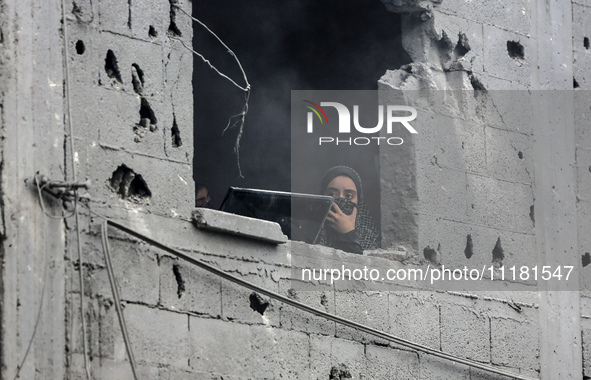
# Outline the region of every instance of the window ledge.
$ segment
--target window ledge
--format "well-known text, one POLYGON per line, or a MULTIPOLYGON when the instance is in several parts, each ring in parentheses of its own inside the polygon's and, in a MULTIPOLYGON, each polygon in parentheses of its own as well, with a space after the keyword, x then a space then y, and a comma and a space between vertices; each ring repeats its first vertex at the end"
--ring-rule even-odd
POLYGON ((230 234, 267 242, 275 244, 282 244, 287 242, 288 238, 282 232, 280 227, 277 223, 238 215, 216 210, 203 208, 198 208, 193 211, 192 218, 194 225, 199 229, 207 230, 230 234))

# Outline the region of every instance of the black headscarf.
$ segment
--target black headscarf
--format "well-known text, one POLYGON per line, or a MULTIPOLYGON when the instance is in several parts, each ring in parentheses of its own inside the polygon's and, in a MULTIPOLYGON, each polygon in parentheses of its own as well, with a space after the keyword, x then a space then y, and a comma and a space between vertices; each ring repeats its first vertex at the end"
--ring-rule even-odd
MULTIPOLYGON (((324 176, 321 182, 320 194, 324 194, 327 187, 330 182, 337 177, 342 176, 347 176, 353 181, 356 187, 358 200, 357 209, 357 214, 355 222, 355 227, 357 239, 362 249, 367 250, 376 249, 380 247, 380 234, 373 219, 370 215, 363 201, 362 181, 359 175, 354 169, 344 166, 337 166, 330 169, 324 176)), ((335 247, 334 241, 337 239, 338 232, 323 227, 317 239, 318 244, 335 247)))

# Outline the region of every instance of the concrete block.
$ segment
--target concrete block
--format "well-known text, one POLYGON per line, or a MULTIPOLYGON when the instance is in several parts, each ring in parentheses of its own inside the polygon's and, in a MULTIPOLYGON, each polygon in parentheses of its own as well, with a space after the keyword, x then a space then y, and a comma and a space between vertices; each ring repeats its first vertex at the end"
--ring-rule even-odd
POLYGON ((342 339, 322 336, 310 335, 310 379, 330 378, 331 370, 342 374, 349 373, 351 378, 356 379, 364 378, 367 372, 366 365, 365 346, 362 344, 342 339))
POLYGON ((125 307, 124 312, 127 326, 134 351, 134 357, 139 361, 188 369, 191 356, 188 339, 189 335, 188 315, 155 309, 140 305, 129 305, 125 307))
MULTIPOLYGON (((234 320, 244 323, 248 323, 263 324, 273 326, 279 326, 280 322, 280 302, 260 295, 251 290, 225 280, 222 283, 222 316, 227 319, 234 320)), ((278 292, 278 284, 270 278, 264 276, 264 266, 258 266, 263 272, 263 276, 258 270, 248 263, 243 263, 244 268, 240 271, 223 269, 232 272, 245 280, 260 286, 266 289, 278 292)))
POLYGON ((191 166, 158 159, 153 157, 136 154, 132 154, 122 150, 104 148, 97 144, 89 145, 78 149, 78 168, 79 178, 89 178, 93 184, 89 190, 89 194, 93 201, 107 203, 112 207, 126 209, 132 212, 151 212, 172 217, 184 215, 188 218, 190 211, 194 204, 194 186, 191 166), (137 175, 141 175, 143 180, 151 193, 151 198, 137 201, 122 199, 110 185, 110 180, 121 165, 125 165, 137 175), (96 167, 95 162, 100 162, 104 164, 96 167))
POLYGON ((515 82, 511 80, 506 79, 497 77, 486 72, 474 72, 473 74, 476 79, 483 85, 486 90, 491 91, 523 90, 526 90, 530 87, 528 83, 515 82))
MULTIPOLYGON (((482 123, 486 126, 493 127, 497 129, 504 130, 531 136, 534 130, 533 121, 533 112, 534 96, 527 91, 506 90, 507 88, 515 88, 516 83, 507 82, 507 86, 505 90, 499 89, 497 90, 491 89, 485 94, 486 101, 485 106, 478 108, 482 123)), ((544 101, 551 102, 552 94, 542 98, 544 101)))
POLYGON ((288 239, 282 232, 278 223, 238 215, 211 209, 202 208, 198 208, 193 211, 192 216, 193 221, 197 228, 219 232, 246 237, 276 244, 285 243, 288 239))
MULTIPOLYGON (((574 117, 577 148, 591 148, 591 124, 590 120, 591 116, 591 108, 588 104, 588 95, 586 91, 576 91, 574 94, 574 117)), ((579 161, 578 156, 576 161, 579 161)))
POLYGON ((309 378, 310 366, 310 350, 309 335, 295 331, 288 331, 267 326, 251 326, 252 344, 252 363, 249 375, 260 378, 305 379, 309 378))
MULTIPOLYGON (((115 34, 102 33, 100 41, 99 62, 98 60, 100 85, 106 88, 136 94, 140 91, 143 96, 154 98, 158 95, 165 95, 169 96, 165 89, 164 67, 167 60, 166 54, 162 46, 154 43, 142 41, 115 34), (116 60, 116 66, 111 66, 111 76, 115 75, 117 79, 110 77, 106 70, 109 49, 112 53, 110 62, 114 65, 116 60), (141 86, 134 86, 133 79, 135 74, 141 86), (131 65, 135 65, 134 70, 131 65)), ((190 80, 189 76, 186 80, 190 80)))
POLYGON ((573 51, 590 53, 589 50, 590 47, 589 42, 591 38, 591 8, 577 3, 573 1, 572 8, 572 12, 573 18, 572 23, 573 51), (585 44, 585 38, 587 38, 586 47, 585 44))
POLYGON ((190 333, 189 348, 191 369, 202 372, 223 375, 239 376, 252 373, 252 365, 255 354, 251 348, 252 336, 250 327, 246 325, 219 320, 190 317, 190 333))
POLYGON ((130 35, 130 10, 128 2, 119 0, 107 0, 99 2, 99 9, 98 16, 100 29, 125 35, 130 35))
POLYGON ((419 378, 419 362, 418 355, 413 352, 370 345, 366 347, 367 367, 367 378, 378 380, 401 379, 413 380, 419 378))
MULTIPOLYGON (((98 85, 99 75, 99 69, 104 69, 104 62, 106 51, 103 50, 100 33, 94 29, 81 27, 78 23, 68 22, 68 42, 69 68, 69 73, 71 101, 80 100, 74 93, 76 91, 83 93, 98 85)), ((87 114, 88 108, 84 108, 80 109, 73 106, 72 111, 84 110, 87 114)))
MULTIPOLYGON (((442 37, 444 31, 455 49, 458 44, 460 36, 465 36, 466 41, 464 45, 468 44, 469 51, 460 58, 459 62, 463 68, 472 71, 483 72, 483 31, 481 22, 475 22, 467 18, 459 17, 441 12, 437 12, 434 18, 434 27, 438 36, 442 37)), ((450 55, 455 59, 459 58, 452 48, 450 55)))
POLYGON ((136 38, 156 42, 161 42, 167 40, 167 34, 170 22, 170 1, 166 0, 145 0, 141 2, 131 2, 130 7, 131 31, 131 35, 136 38))
MULTIPOLYGON (((334 336, 336 333, 335 326, 335 322, 329 321, 323 318, 284 304, 279 305, 281 328, 289 330, 294 330, 322 335, 334 336)), ((334 293, 327 291, 295 291, 292 287, 292 280, 280 280, 279 285, 279 290, 280 294, 291 297, 297 301, 335 315, 335 308, 334 293)))
MULTIPOLYGON (((109 359, 101 359, 96 367, 94 364, 92 367, 92 375, 94 379, 109 380, 124 380, 133 378, 133 374, 129 363, 127 360, 123 361, 116 361, 109 359)), ((160 379, 158 366, 148 366, 140 364, 136 364, 136 367, 138 378, 149 380, 156 380, 160 379)), ((81 378, 84 378, 85 374, 83 374, 81 378)))
POLYGON ((468 366, 425 354, 419 354, 419 367, 420 375, 419 379, 423 380, 444 380, 453 379, 466 380, 470 379, 470 369, 468 366))
MULTIPOLYGON (((384 332, 388 331, 388 297, 387 293, 381 292, 357 292, 335 291, 335 304, 336 314, 342 317, 384 332)), ((379 342, 387 344, 387 341, 379 338, 339 324, 336 325, 337 336, 342 338, 367 342, 379 342)))
POLYGON ((168 157, 179 161, 188 160, 192 165, 194 148, 193 133, 193 98, 185 95, 193 92, 192 76, 193 64, 193 57, 192 53, 188 51, 177 41, 172 40, 169 46, 164 47, 165 58, 165 90, 166 94, 170 95, 170 100, 172 107, 173 116, 170 124, 162 125, 164 131, 165 141, 165 152, 168 157), (172 128, 176 125, 178 132, 176 129, 174 139, 173 138, 172 128))
POLYGON ((582 343, 583 365, 583 376, 591 376, 591 324, 589 319, 582 319, 582 343))
POLYGON ((591 0, 573 0, 572 3, 574 4, 583 5, 589 7, 591 7, 591 0))
POLYGON ((441 351, 482 362, 490 362, 490 330, 489 319, 485 316, 476 313, 468 308, 445 303, 441 307, 441 351))
POLYGON ((463 171, 441 168, 432 166, 417 167, 417 186, 419 198, 419 212, 422 214, 432 215, 461 221, 466 219, 466 188, 467 184, 466 175, 463 171))
POLYGON ((509 80, 513 82, 520 82, 525 84, 529 82, 530 74, 531 70, 529 62, 533 47, 530 42, 529 38, 523 35, 509 32, 492 26, 484 25, 484 71, 497 77, 509 80), (519 46, 522 46, 523 54, 521 54, 519 46))
MULTIPOLYGON (((122 301, 138 302, 144 304, 153 305, 157 305, 159 300, 159 276, 158 257, 143 244, 137 244, 133 242, 110 239, 109 244, 114 275, 119 288, 119 293, 122 301)), ((103 259, 102 269, 93 271, 89 274, 89 283, 87 287, 93 296, 98 295, 109 299, 113 299, 112 293, 105 264, 103 259)), ((102 253, 102 247, 100 249, 102 253)))
POLYGON ((160 304, 165 307, 173 310, 184 311, 201 314, 206 314, 215 317, 221 316, 221 278, 210 273, 200 268, 185 262, 167 257, 160 258, 160 304))
POLYGON ((487 177, 477 175, 467 174, 467 194, 466 198, 468 214, 467 221, 475 224, 482 225, 493 228, 506 229, 515 229, 515 219, 517 214, 528 214, 530 205, 523 205, 515 203, 515 188, 513 183, 487 177))
POLYGON ((487 127, 485 128, 486 148, 486 160, 488 172, 492 177, 514 182, 531 183, 533 178, 533 154, 532 150, 533 142, 533 137, 517 133, 487 127))
POLYGON ((508 319, 495 318, 491 318, 491 362, 495 364, 507 366, 515 368, 523 368, 534 371, 539 370, 540 366, 539 359, 539 346, 537 325, 508 319))
MULTIPOLYGON (((526 35, 530 33, 530 24, 531 4, 525 0, 513 0, 505 2, 503 4, 487 2, 486 0, 466 0, 462 1, 442 1, 438 9, 446 13, 450 12, 460 17, 496 26, 522 34, 526 35)), ((439 11, 434 17, 437 18, 439 11)))
MULTIPOLYGON (((573 54, 573 75, 578 85, 578 89, 583 90, 587 90, 591 89, 591 67, 589 66, 591 63, 591 56, 588 52, 584 52, 574 51, 573 54)), ((585 94, 580 96, 586 96, 585 94)))
POLYGON ((392 335, 438 350, 440 349, 440 327, 439 322, 440 316, 439 307, 434 299, 426 299, 411 293, 393 292, 388 295, 389 301, 389 331, 392 335))

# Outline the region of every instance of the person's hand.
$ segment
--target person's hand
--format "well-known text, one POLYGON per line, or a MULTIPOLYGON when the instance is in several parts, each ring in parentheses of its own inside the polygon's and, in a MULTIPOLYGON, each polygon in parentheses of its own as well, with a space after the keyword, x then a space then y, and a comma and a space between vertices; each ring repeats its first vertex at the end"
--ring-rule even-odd
POLYGON ((351 215, 347 215, 344 213, 342 211, 336 203, 334 203, 329 211, 325 221, 328 227, 332 229, 341 234, 347 233, 355 229, 355 223, 357 212, 357 207, 353 208, 351 215))

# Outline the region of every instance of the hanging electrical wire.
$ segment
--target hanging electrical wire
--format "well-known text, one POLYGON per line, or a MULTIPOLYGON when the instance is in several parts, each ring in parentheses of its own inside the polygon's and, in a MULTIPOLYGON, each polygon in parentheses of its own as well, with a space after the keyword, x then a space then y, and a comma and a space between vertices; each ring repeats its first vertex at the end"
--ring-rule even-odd
POLYGON ((222 132, 223 135, 227 130, 238 126, 238 133, 235 142, 234 150, 237 158, 237 163, 240 177, 244 177, 242 175, 240 161, 240 142, 243 132, 245 123, 245 119, 249 109, 251 86, 249 82, 245 71, 240 61, 234 52, 225 44, 221 38, 210 29, 207 25, 184 10, 177 4, 173 4, 174 7, 199 24, 208 32, 218 40, 221 44, 234 59, 236 62, 243 76, 245 84, 244 86, 239 85, 238 83, 220 71, 207 59, 204 56, 185 44, 185 42, 177 38, 171 37, 171 39, 178 41, 188 50, 198 57, 219 75, 227 80, 245 93, 244 100, 243 111, 230 117, 227 125, 222 132))

